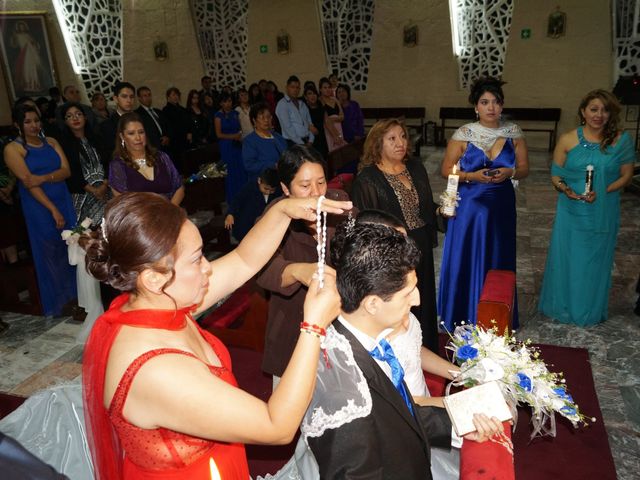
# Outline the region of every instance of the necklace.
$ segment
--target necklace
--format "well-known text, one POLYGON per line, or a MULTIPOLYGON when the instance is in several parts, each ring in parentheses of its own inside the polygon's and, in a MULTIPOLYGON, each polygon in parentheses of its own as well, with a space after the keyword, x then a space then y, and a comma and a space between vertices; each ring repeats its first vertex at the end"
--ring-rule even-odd
POLYGON ((141 168, 147 165, 146 158, 141 158, 139 159, 134 159, 133 162, 140 168, 141 168))
POLYGON ((321 212, 321 206, 325 196, 323 195, 318 198, 316 212, 316 230, 317 238, 318 270, 319 288, 323 288, 324 282, 324 272, 326 252, 327 226, 327 212, 321 212))

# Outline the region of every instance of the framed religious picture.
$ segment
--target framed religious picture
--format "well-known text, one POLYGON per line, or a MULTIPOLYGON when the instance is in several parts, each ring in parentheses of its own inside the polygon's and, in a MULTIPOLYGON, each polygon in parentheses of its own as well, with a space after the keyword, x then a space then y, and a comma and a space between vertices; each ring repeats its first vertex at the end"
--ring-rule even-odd
POLYGON ((403 46, 408 47, 415 47, 418 42, 418 26, 414 24, 403 27, 403 46))
POLYGON ((47 96, 49 88, 56 85, 55 69, 49 39, 46 22, 46 12, 0 12, 0 54, 4 73, 10 97, 14 100, 23 96, 37 97, 42 96, 47 96))
POLYGON ((549 37, 555 39, 565 35, 566 25, 566 13, 560 11, 558 7, 554 12, 550 14, 548 18, 547 35, 549 37))
POLYGON ((282 31, 277 35, 277 50, 278 54, 285 55, 290 52, 290 37, 286 32, 282 31))

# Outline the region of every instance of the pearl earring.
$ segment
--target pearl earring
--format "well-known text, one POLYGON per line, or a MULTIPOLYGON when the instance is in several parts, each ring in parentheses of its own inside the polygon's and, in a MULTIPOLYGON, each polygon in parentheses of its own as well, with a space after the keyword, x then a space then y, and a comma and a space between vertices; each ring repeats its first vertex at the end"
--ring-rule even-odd
POLYGON ((125 144, 124 139, 121 139, 121 145, 123 149, 125 146, 125 144))
POLYGON ((475 113, 476 115, 476 119, 479 120, 479 113, 476 109, 475 113))

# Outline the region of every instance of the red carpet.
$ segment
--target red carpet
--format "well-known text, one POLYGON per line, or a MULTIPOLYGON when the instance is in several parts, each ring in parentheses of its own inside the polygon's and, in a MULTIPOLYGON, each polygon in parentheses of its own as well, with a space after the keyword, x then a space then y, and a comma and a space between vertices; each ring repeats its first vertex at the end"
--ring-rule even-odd
MULTIPOLYGON (((229 347, 233 365, 233 372, 241 388, 266 401, 270 397, 272 390, 272 377, 261 372, 262 354, 248 349, 229 347)), ((291 444, 283 446, 270 446, 246 445, 247 454, 251 476, 255 478, 259 475, 264 476, 269 473, 273 474, 279 470, 289 459, 293 455, 297 441, 297 436, 291 444)))
POLYGON ((556 437, 537 438, 529 443, 530 427, 530 409, 520 409, 517 427, 513 436, 515 455, 516 479, 521 480, 531 480, 548 479, 615 480, 617 476, 593 381, 588 351, 584 349, 544 345, 538 345, 542 356, 551 371, 564 372, 569 392, 580 407, 581 412, 589 417, 596 417, 596 422, 587 427, 576 429, 564 418, 556 415, 556 437))

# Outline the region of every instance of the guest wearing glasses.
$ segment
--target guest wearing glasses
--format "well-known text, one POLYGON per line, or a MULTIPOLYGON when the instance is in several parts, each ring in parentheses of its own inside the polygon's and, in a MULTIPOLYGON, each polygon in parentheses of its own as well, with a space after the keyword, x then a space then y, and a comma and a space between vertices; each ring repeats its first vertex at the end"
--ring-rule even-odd
POLYGON ((65 124, 61 144, 69 162, 71 175, 67 181, 67 185, 72 195, 72 198, 78 221, 82 222, 85 218, 91 218, 93 224, 99 224, 104 214, 104 206, 111 196, 103 162, 98 152, 98 143, 94 133, 87 125, 86 118, 79 105, 75 103, 66 103, 60 108, 65 124))

